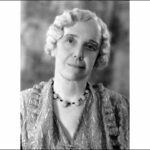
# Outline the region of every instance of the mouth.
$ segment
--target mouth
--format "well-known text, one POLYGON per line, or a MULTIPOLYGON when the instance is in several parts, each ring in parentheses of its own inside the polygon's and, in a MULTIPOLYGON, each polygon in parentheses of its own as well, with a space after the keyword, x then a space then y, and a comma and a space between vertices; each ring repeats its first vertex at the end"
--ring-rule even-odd
POLYGON ((81 65, 83 66, 80 65, 70 64, 68 64, 69 66, 80 69, 85 69, 85 66, 81 65))

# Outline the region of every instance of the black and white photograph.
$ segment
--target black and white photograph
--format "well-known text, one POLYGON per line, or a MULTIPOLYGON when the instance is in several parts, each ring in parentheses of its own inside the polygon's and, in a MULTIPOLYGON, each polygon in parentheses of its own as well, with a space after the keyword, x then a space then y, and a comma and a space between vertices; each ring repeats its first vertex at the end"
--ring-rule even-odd
POLYGON ((94 149, 108 150, 135 149, 150 149, 150 122, 149 118, 150 110, 150 96, 149 92, 150 78, 149 60, 150 52, 149 36, 150 34, 150 1, 103 1, 99 0, 65 1, 57 0, 47 1, 39 0, 37 1, 0 1, 0 53, 1 51, 0 63, 0 149, 22 149, 20 150, 37 149, 55 150, 64 149, 94 149))
POLYGON ((23 149, 130 149, 130 132, 129 128, 130 124, 130 104, 129 67, 129 60, 130 56, 129 47, 129 12, 129 1, 21 1, 21 57, 20 104, 20 124, 21 128, 20 135, 20 148, 23 149))

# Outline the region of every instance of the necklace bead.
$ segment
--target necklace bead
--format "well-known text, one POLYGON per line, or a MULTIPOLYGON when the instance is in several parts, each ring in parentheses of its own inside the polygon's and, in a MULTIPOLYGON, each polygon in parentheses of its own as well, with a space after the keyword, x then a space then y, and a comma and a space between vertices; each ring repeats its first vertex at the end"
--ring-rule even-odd
POLYGON ((58 98, 58 97, 54 92, 53 95, 54 99, 58 98))
POLYGON ((65 107, 69 107, 67 106, 71 105, 71 103, 67 101, 63 101, 63 106, 65 107))
POLYGON ((81 105, 81 104, 79 100, 74 104, 77 106, 81 105))

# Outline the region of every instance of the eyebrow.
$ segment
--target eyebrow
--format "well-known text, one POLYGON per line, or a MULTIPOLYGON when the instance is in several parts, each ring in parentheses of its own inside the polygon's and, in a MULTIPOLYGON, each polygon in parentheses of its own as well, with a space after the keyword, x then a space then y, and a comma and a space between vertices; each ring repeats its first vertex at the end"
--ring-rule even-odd
POLYGON ((99 43, 93 40, 90 40, 86 43, 91 43, 95 45, 97 48, 99 44, 97 44, 99 43))
POLYGON ((64 35, 64 37, 67 36, 79 37, 77 36, 79 35, 71 34, 68 34, 64 35))

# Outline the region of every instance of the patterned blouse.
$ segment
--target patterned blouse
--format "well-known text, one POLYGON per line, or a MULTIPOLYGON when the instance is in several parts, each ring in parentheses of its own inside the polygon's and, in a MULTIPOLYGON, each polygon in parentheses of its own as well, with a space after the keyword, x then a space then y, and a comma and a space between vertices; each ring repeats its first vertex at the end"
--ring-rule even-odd
POLYGON ((90 96, 86 102, 85 107, 79 121, 78 127, 73 138, 69 136, 55 114, 53 107, 52 81, 51 78, 48 82, 42 82, 30 89, 21 92, 21 148, 24 149, 129 149, 129 107, 128 100, 123 96, 117 93, 106 88, 102 84, 96 85, 90 85, 90 96))

